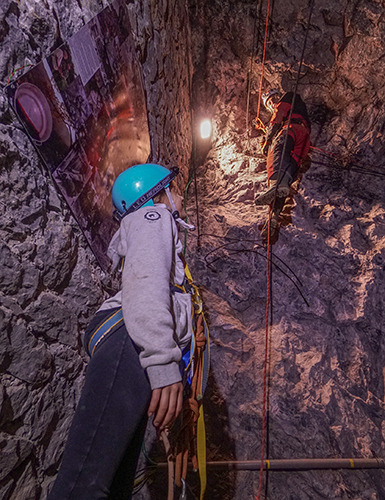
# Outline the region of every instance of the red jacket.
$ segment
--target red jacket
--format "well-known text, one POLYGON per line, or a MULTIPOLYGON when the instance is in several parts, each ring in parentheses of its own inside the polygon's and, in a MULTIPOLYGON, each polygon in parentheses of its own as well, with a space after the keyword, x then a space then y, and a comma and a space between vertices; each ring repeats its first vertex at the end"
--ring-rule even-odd
MULTIPOLYGON (((294 108, 291 116, 290 125, 288 128, 288 121, 290 113, 293 93, 291 92, 285 94, 276 106, 268 127, 267 141, 274 140, 274 142, 288 130, 288 135, 294 139, 294 147, 290 154, 299 165, 308 153, 310 146, 310 122, 307 114, 306 105, 299 96, 295 99, 294 108)), ((272 174, 272 164, 274 152, 274 143, 268 154, 267 161, 268 179, 272 174)))

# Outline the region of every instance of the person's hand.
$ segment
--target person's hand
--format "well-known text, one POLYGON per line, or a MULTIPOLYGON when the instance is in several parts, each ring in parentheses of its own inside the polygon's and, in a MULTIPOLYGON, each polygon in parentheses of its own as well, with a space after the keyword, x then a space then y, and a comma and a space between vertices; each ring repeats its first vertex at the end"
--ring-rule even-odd
POLYGON ((182 408, 183 398, 183 384, 180 382, 160 388, 152 390, 152 395, 148 411, 148 417, 154 415, 153 421, 153 425, 160 430, 162 430, 172 422, 179 414, 182 408))
POLYGON ((252 122, 252 124, 259 133, 266 134, 266 128, 261 119, 256 117, 252 122))

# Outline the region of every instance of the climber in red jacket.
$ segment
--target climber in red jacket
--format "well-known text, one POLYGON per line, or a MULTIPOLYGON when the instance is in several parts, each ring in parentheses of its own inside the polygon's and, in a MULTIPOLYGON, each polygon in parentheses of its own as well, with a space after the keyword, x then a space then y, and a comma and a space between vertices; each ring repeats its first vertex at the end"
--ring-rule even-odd
POLYGON ((262 95, 263 103, 267 109, 273 113, 266 132, 266 138, 262 148, 263 154, 267 155, 267 168, 269 184, 269 188, 255 198, 255 205, 268 205, 275 200, 271 222, 272 230, 278 226, 278 217, 284 205, 285 199, 290 193, 290 186, 297 176, 301 160, 306 157, 310 147, 310 122, 305 103, 298 94, 295 95, 294 104, 292 110, 293 92, 285 93, 282 98, 277 89, 273 89, 262 95))

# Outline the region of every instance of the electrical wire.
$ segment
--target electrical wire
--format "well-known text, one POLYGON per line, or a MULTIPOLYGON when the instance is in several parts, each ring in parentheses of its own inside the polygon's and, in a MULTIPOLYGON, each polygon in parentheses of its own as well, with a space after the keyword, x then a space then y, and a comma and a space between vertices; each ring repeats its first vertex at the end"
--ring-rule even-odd
MULTIPOLYGON (((310 305, 304 294, 297 283, 293 279, 289 274, 284 271, 281 267, 272 260, 271 264, 293 283, 302 298, 307 306, 310 307, 310 305)), ((266 255, 262 254, 262 253, 252 249, 237 249, 232 252, 230 248, 229 256, 234 255, 241 253, 252 253, 261 256, 262 258, 266 258, 266 255)), ((221 258, 219 257, 209 262, 206 262, 208 267, 213 271, 212 264, 221 258)), ((217 250, 214 250, 209 253, 212 253, 217 250)), ((220 247, 226 247, 224 245, 220 247)), ((206 260, 207 255, 204 259, 206 260)), ((218 250, 220 249, 222 248, 218 248, 218 250)))
MULTIPOLYGON (((245 239, 223 236, 212 233, 201 233, 200 237, 210 237, 230 240, 229 242, 218 246, 208 252, 204 257, 205 264, 211 271, 216 272, 212 265, 221 258, 219 257, 209 261, 208 257, 214 253, 222 249, 226 249, 227 246, 237 242, 246 243, 250 243, 261 248, 266 248, 262 245, 258 244, 255 240, 249 239, 245 239)), ((272 260, 272 265, 293 283, 297 290, 308 307, 310 307, 309 303, 301 289, 303 283, 297 275, 285 261, 277 255, 272 252, 271 255, 280 262, 291 272, 295 279, 295 280, 280 266, 272 260)), ((228 249, 233 251, 230 255, 235 255, 239 253, 253 253, 263 258, 267 258, 264 254, 254 249, 228 249)))
POLYGON ((197 217, 196 215, 197 223, 197 246, 199 250, 200 248, 200 220, 199 211, 198 192, 197 180, 196 171, 196 167, 195 165, 194 172, 194 177, 195 197, 196 211, 197 217))
MULTIPOLYGON (((201 233, 201 237, 211 237, 219 239, 225 239, 230 241, 239 242, 243 242, 252 243, 253 245, 263 249, 265 248, 265 246, 256 242, 254 239, 241 238, 237 238, 233 237, 217 235, 213 233, 201 233)), ((272 253, 273 257, 281 262, 293 275, 298 282, 300 286, 304 286, 301 280, 287 263, 281 258, 277 254, 272 253)), ((217 250, 215 249, 206 254, 206 258, 210 254, 217 250)), ((218 248, 223 247, 222 246, 216 247, 218 248)), ((263 254, 258 254, 261 255, 263 254)))
POLYGON ((32 65, 28 63, 20 67, 13 70, 11 74, 10 74, 8 78, 7 85, 9 85, 14 75, 18 72, 25 68, 32 66, 32 65))
MULTIPOLYGON (((311 156, 311 163, 317 164, 333 168, 337 168, 341 170, 351 171, 379 177, 385 177, 385 173, 375 169, 376 167, 370 165, 369 168, 359 163, 349 162, 344 169, 344 165, 346 162, 346 158, 323 150, 322 149, 311 146, 312 151, 311 156), (317 154, 321 155, 321 157, 333 160, 325 163, 317 160, 313 159, 313 154, 317 154)), ((377 167, 377 168, 381 168, 381 166, 377 167)))
POLYGON ((381 178, 385 177, 385 171, 384 173, 373 171, 367 171, 369 170, 363 168, 351 167, 349 166, 343 169, 341 164, 336 162, 335 163, 325 162, 317 160, 311 159, 311 163, 317 165, 323 166, 337 170, 342 173, 343 172, 353 172, 370 175, 381 178))
MULTIPOLYGON (((239 242, 244 242, 251 243, 255 246, 265 250, 265 246, 256 242, 254 239, 239 238, 217 235, 213 233, 203 233, 200 235, 206 237, 211 237, 219 239, 225 239, 230 241, 239 242)), ((303 284, 301 280, 292 269, 285 261, 276 254, 272 253, 275 259, 279 260, 293 275, 300 285, 303 286, 303 284)), ((206 254, 206 258, 210 254, 217 250, 215 249, 206 254)), ((220 248, 222 245, 221 246, 216 248, 220 248)), ((261 255, 263 254, 258 254, 261 255)))

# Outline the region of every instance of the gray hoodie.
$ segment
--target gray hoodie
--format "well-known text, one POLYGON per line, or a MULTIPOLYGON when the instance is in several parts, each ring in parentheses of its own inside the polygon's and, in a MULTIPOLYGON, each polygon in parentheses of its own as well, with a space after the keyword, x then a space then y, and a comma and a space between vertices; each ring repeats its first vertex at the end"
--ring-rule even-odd
POLYGON ((176 224, 167 206, 161 203, 154 206, 143 207, 123 218, 119 229, 112 238, 108 251, 109 256, 115 265, 124 257, 124 264, 122 274, 122 290, 102 304, 100 310, 122 306, 125 325, 131 338, 140 349, 140 363, 147 372, 152 389, 163 387, 181 381, 179 366, 182 349, 191 341, 191 311, 192 307, 190 294, 170 293, 170 283, 181 285, 184 280, 184 265, 179 256, 183 248, 179 238, 176 224))

